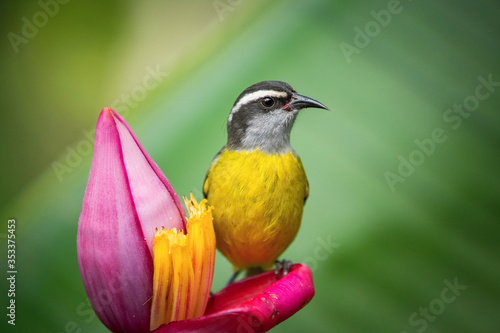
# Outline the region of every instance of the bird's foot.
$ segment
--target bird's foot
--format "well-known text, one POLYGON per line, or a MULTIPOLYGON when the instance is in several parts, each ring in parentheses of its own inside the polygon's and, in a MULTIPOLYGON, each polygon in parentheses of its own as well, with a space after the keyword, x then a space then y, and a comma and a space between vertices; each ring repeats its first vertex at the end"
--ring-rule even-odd
POLYGON ((278 259, 275 263, 275 275, 277 279, 280 279, 284 277, 289 273, 290 269, 293 264, 293 262, 289 260, 285 259, 284 259, 280 261, 278 259))
POLYGON ((226 285, 226 287, 233 283, 241 272, 242 272, 241 268, 240 270, 235 271, 231 276, 226 285))

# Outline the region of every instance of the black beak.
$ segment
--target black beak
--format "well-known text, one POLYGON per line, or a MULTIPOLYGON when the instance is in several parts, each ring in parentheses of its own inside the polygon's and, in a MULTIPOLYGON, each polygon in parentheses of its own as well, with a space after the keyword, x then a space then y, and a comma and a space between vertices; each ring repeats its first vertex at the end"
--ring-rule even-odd
POLYGON ((311 98, 295 93, 293 93, 289 107, 293 110, 300 110, 306 108, 319 108, 327 110, 329 110, 326 106, 319 102, 311 98))

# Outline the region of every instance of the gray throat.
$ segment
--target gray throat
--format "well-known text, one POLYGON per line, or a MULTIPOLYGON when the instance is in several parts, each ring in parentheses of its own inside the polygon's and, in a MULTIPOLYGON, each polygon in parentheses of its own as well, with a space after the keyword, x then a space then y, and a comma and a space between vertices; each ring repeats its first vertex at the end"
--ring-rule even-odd
POLYGON ((294 153, 290 143, 290 134, 298 112, 288 112, 280 110, 270 112, 266 114, 260 114, 256 117, 247 120, 243 126, 234 126, 228 122, 228 142, 227 147, 232 150, 248 150, 246 151, 258 150, 270 154, 283 154, 291 152, 294 153))

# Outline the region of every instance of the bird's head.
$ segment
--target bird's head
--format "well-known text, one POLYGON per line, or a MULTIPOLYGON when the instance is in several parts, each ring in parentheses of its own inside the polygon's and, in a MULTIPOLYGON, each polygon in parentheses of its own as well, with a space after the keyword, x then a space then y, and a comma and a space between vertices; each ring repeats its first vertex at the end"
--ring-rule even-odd
POLYGON ((329 110, 326 106, 315 100, 297 93, 289 84, 279 81, 262 81, 251 86, 244 90, 236 100, 229 116, 227 125, 228 131, 228 140, 227 147, 233 150, 253 150, 258 149, 267 153, 283 153, 292 150, 290 143, 290 132, 299 111, 305 108, 319 108, 329 110))

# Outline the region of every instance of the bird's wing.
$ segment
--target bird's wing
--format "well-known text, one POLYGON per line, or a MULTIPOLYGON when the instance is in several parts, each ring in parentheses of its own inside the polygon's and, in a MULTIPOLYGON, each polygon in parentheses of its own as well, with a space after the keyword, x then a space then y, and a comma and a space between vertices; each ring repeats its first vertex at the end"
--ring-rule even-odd
POLYGON ((306 184, 306 188, 304 200, 304 204, 305 204, 308 198, 309 194, 309 182, 306 178, 307 183, 306 184))
POLYGON ((216 155, 212 161, 206 175, 203 186, 203 190, 204 198, 207 198, 208 196, 209 189, 210 185, 209 179, 209 175, 213 168, 216 164, 218 161, 221 154, 225 149, 225 147, 223 147, 216 155))
POLYGON ((301 167, 306 179, 305 195, 304 198, 304 206, 308 198, 309 194, 309 182, 306 175, 301 159, 297 156, 301 167))

